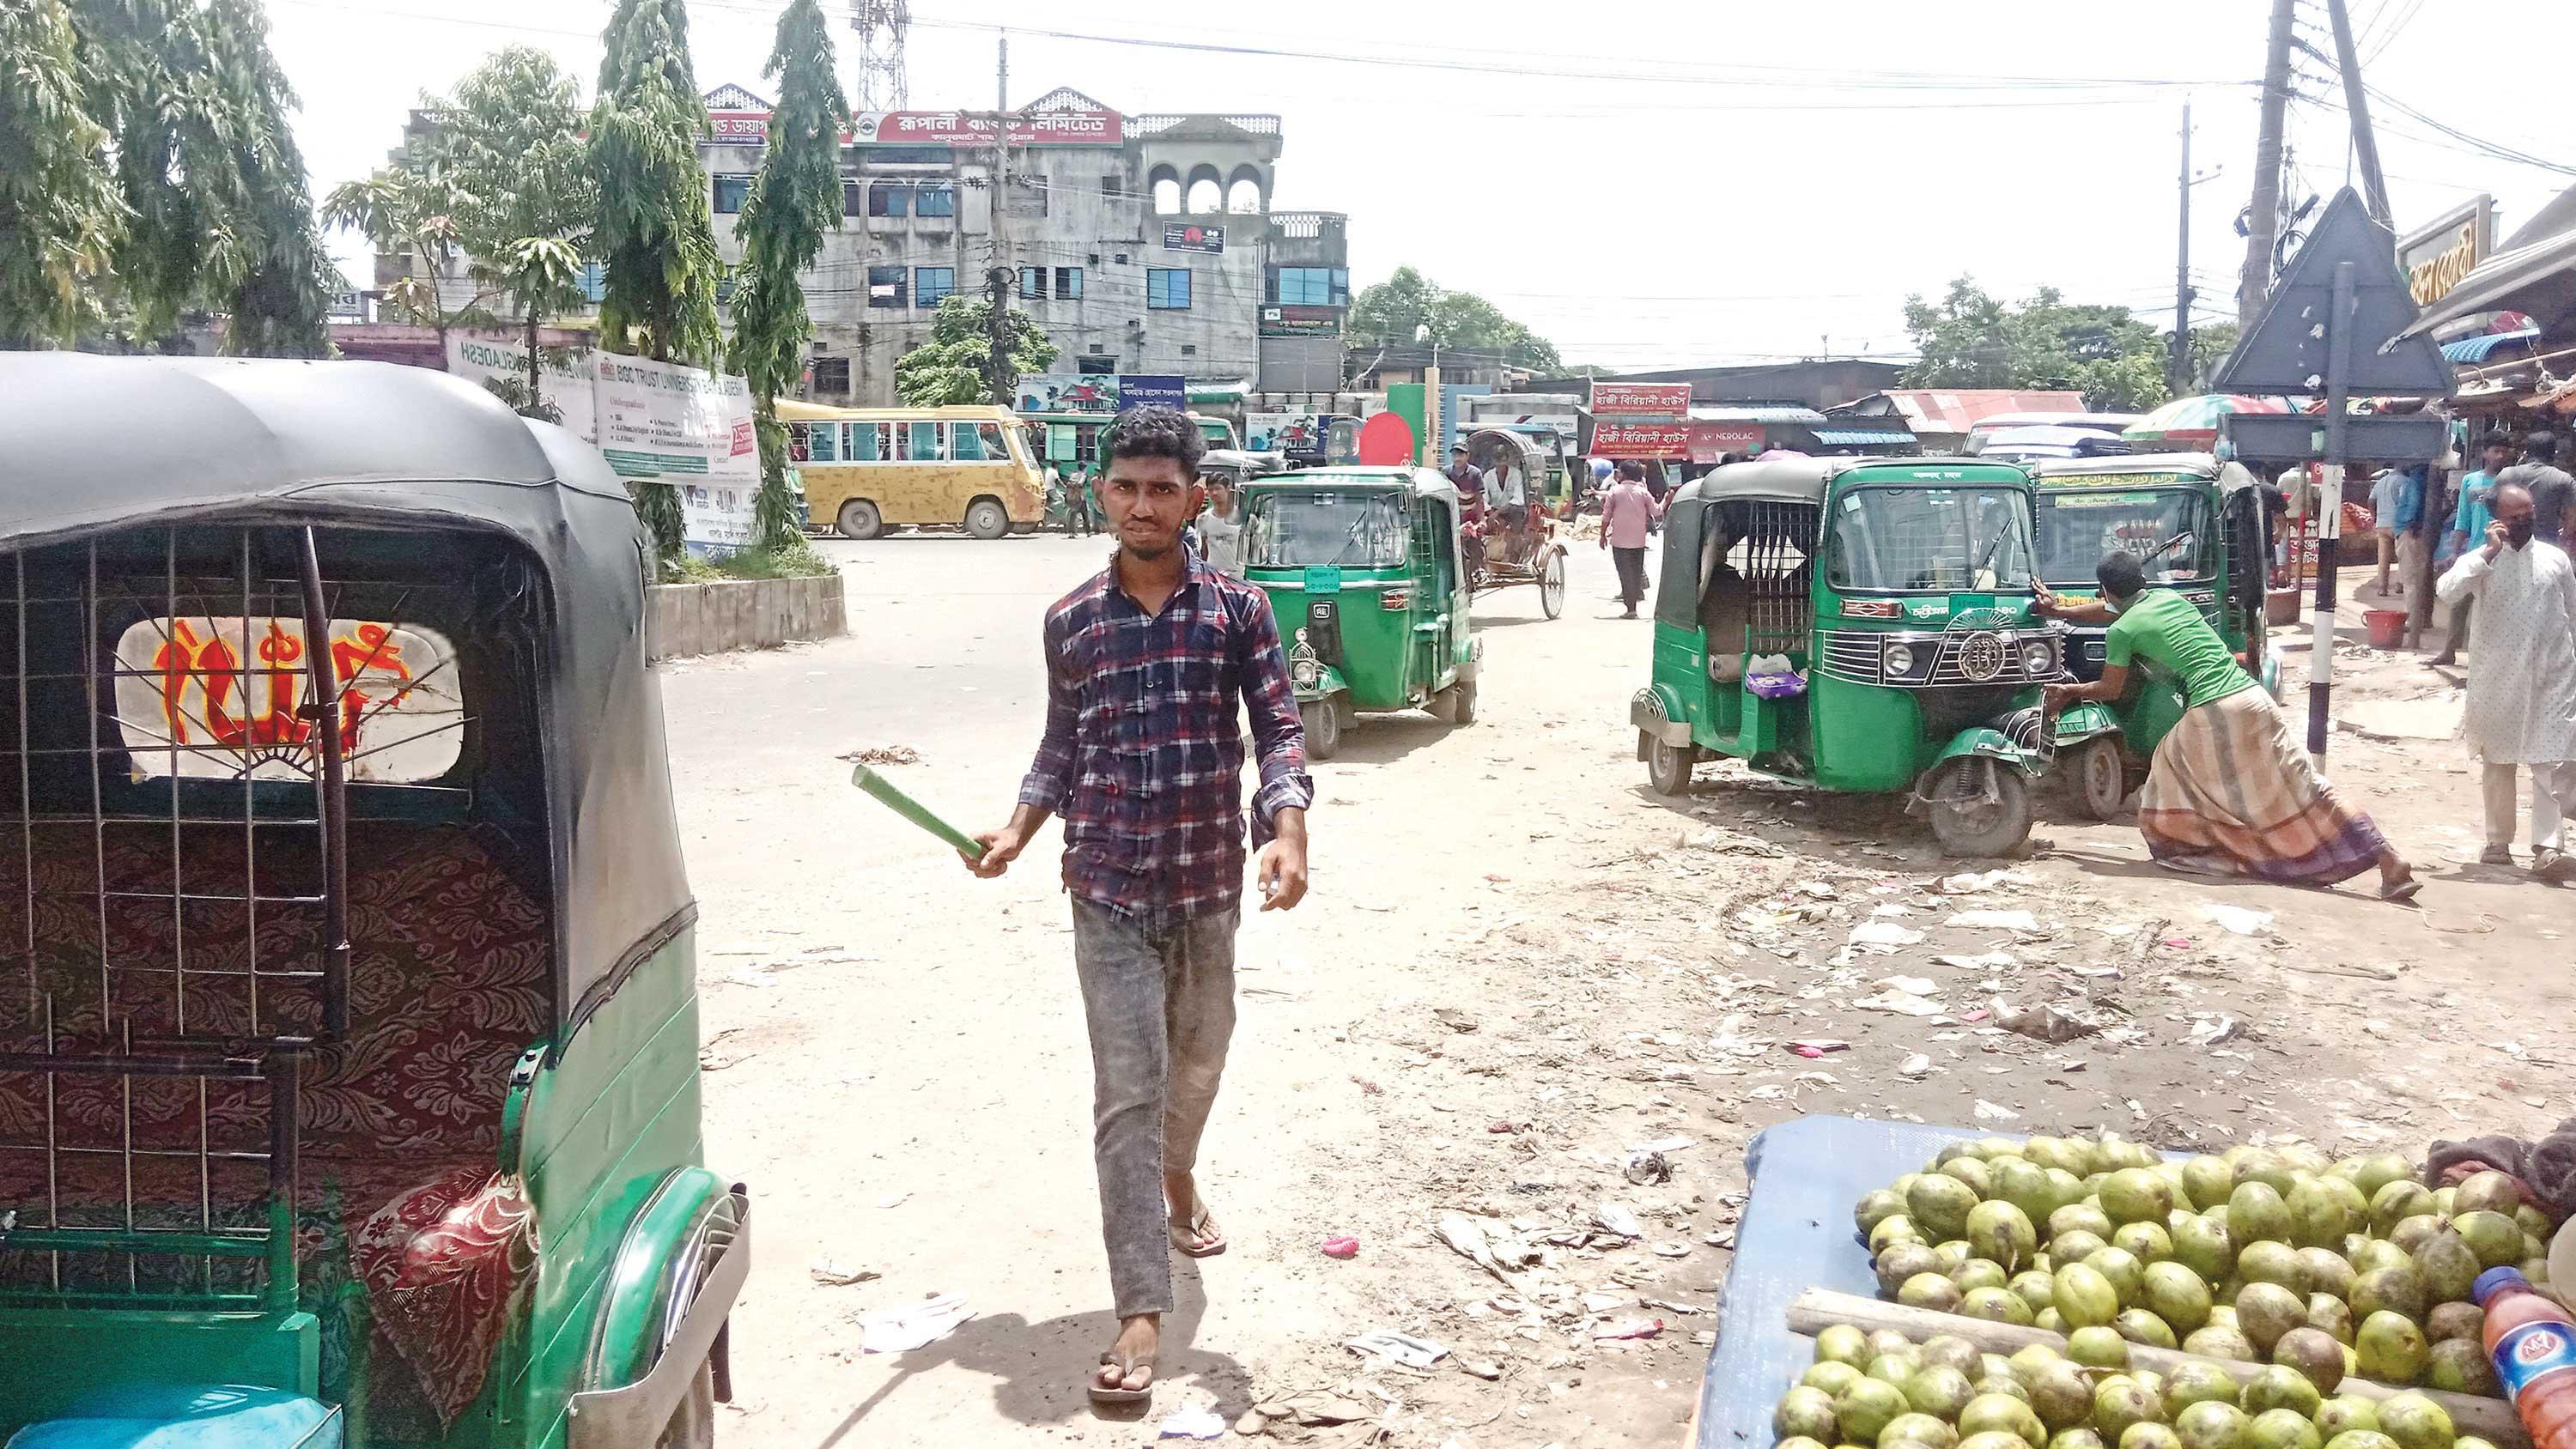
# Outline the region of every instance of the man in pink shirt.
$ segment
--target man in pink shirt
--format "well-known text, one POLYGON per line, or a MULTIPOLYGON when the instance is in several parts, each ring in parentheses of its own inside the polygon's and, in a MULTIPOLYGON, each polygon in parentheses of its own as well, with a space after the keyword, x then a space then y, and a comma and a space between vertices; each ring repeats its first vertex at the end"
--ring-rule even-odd
POLYGON ((1614 484, 1605 495, 1601 507, 1600 545, 1611 550, 1619 579, 1625 618, 1638 618, 1637 605, 1647 594, 1645 558, 1652 523, 1660 509, 1644 484, 1642 466, 1631 461, 1620 463, 1614 484))

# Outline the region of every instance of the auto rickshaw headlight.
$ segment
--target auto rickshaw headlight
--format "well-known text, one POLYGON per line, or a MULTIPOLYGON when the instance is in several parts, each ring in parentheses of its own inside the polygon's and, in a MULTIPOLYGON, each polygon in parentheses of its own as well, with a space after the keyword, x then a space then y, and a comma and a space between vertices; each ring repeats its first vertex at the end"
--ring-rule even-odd
POLYGON ((1909 676, 1915 671, 1916 659, 1913 649, 1909 645, 1901 643, 1891 643, 1886 646, 1883 658, 1886 675, 1892 678, 1901 678, 1909 676))
POLYGON ((2054 675, 2056 667, 2056 660, 2054 646, 2048 640, 2032 640, 2024 645, 2023 657, 2026 673, 2034 677, 2054 675))
POLYGON ((1322 668, 1319 662, 1311 659, 1300 659, 1291 664, 1292 685, 1299 689, 1313 689, 1321 683, 1322 668))

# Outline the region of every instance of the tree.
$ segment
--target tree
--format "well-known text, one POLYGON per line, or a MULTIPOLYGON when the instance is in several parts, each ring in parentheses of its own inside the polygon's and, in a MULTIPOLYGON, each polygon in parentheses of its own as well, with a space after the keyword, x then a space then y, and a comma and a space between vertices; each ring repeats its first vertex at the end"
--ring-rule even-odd
MULTIPOLYGON (((602 345, 611 351, 712 369, 724 352, 714 297, 722 266, 713 238, 710 205, 695 146, 708 125, 688 49, 686 0, 619 0, 603 36, 606 48, 590 130, 590 161, 602 203, 596 246, 607 270, 599 317, 602 345)), ((634 485, 639 510, 663 557, 677 557, 682 544, 678 496, 668 485, 634 485)))
POLYGON ((127 215, 105 155, 107 131, 89 112, 78 69, 72 15, 62 0, 0 5, 0 97, 0 236, 10 239, 0 247, 0 350, 71 343, 95 307, 95 289, 111 275, 112 255, 127 215))
POLYGON ((744 253, 733 301, 732 366, 744 376, 752 396, 762 475, 755 501, 755 524, 762 547, 783 548, 802 534, 786 477, 785 432, 776 419, 775 398, 797 382, 813 327, 797 274, 818 257, 826 232, 837 227, 841 213, 840 137, 851 112, 835 77, 836 52, 818 0, 792 0, 778 22, 774 46, 763 74, 780 79, 779 100, 770 117, 766 148, 735 229, 744 253))
POLYGON ((454 327, 489 324, 494 318, 484 305, 495 298, 498 288, 486 285, 452 306, 440 285, 460 254, 457 215, 465 200, 442 167, 425 163, 416 167, 408 164, 381 169, 367 178, 343 183, 327 194, 322 209, 327 224, 358 230, 376 251, 411 258, 414 269, 385 287, 385 303, 407 322, 437 330, 443 355, 449 333, 454 327))
POLYGON ((1365 288, 1355 300, 1349 316, 1348 332, 1355 344, 1377 346, 1431 343, 1444 348, 1465 348, 1497 352, 1512 365, 1553 373, 1562 366, 1556 347, 1473 292, 1445 290, 1411 266, 1398 267, 1387 281, 1365 288))
MULTIPOLYGON (((989 397, 991 344, 991 302, 984 297, 953 293, 940 302, 934 316, 931 340, 904 354, 896 364, 895 386, 899 398, 906 406, 925 407, 985 402, 989 397)), ((1010 307, 1007 316, 1009 339, 1006 350, 1012 369, 1022 375, 1045 371, 1060 351, 1025 313, 1010 307)))
POLYGON ((259 0, 213 0, 204 14, 209 70, 220 88, 234 98, 234 125, 229 138, 238 179, 235 249, 220 256, 217 275, 228 320, 224 350, 242 356, 323 357, 331 351, 326 310, 335 277, 323 245, 305 166, 287 114, 299 104, 267 44, 267 24, 259 0))
POLYGON ((2068 304, 2055 289, 2043 288, 2018 305, 1996 298, 1964 276, 1955 280, 1937 305, 1917 295, 1907 298, 1904 320, 1920 358, 1902 375, 1905 387, 2074 390, 2083 393, 2090 409, 2119 412, 2146 411, 2168 400, 2166 339, 2123 307, 2068 304))

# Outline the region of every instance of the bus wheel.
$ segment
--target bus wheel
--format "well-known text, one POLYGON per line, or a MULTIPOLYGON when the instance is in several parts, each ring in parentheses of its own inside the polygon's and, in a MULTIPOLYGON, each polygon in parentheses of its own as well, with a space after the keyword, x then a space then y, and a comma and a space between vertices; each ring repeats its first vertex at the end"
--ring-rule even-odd
POLYGON ((844 537, 856 540, 870 540, 882 536, 884 528, 881 512, 876 505, 865 500, 854 499, 843 503, 836 517, 836 529, 844 537))
POLYGON ((1010 530, 1010 519, 1002 504, 990 498, 979 498, 970 505, 965 514, 964 528, 972 536, 981 540, 992 540, 1006 536, 1010 530))

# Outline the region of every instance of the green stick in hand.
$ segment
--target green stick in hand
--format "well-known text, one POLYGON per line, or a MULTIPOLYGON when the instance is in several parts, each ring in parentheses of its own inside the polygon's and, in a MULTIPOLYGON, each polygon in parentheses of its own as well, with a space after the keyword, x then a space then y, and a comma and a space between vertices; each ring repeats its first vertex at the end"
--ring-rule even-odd
POLYGON ((861 762, 854 767, 851 783, 900 815, 971 858, 979 858, 987 851, 984 845, 961 832, 886 780, 868 765, 861 762))

